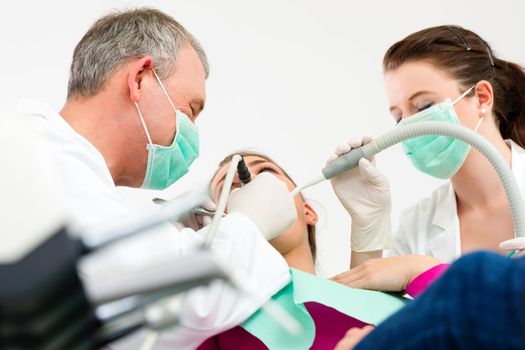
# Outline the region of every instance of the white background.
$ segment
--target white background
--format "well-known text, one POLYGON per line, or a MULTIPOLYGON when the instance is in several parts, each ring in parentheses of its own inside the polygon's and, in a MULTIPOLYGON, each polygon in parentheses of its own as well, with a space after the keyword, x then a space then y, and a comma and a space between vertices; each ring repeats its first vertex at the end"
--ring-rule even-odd
MULTIPOLYGON (((525 64, 523 28, 524 2, 507 0, 493 1, 298 1, 269 0, 259 1, 192 0, 182 1, 2 1, 0 16, 0 108, 11 111, 20 97, 32 97, 46 102, 59 110, 65 101, 69 64, 74 47, 95 20, 109 10, 125 7, 152 6, 167 12, 183 24, 200 40, 209 56, 211 71, 207 86, 208 98, 206 108, 198 122, 201 132, 201 156, 188 175, 163 194, 169 197, 207 179, 215 169, 217 161, 230 151, 248 147, 266 152, 280 162, 299 183, 319 169, 338 143, 367 131, 377 134, 393 127, 384 93, 381 65, 383 54, 390 45, 417 30, 440 24, 457 24, 475 31, 487 40, 500 57, 525 64)), ((348 267, 349 219, 325 183, 307 192, 321 216, 318 232, 320 272, 327 277, 348 267)), ((397 147, 378 155, 378 163, 391 182, 395 224, 400 211, 429 193, 439 182, 416 172, 397 147)), ((122 193, 133 206, 150 210, 152 192, 123 189, 122 193)))

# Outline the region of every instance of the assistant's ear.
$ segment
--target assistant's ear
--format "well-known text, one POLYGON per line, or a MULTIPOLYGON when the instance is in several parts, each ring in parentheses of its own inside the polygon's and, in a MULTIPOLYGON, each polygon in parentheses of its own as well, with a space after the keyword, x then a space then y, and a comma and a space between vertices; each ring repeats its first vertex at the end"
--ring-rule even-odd
POLYGON ((305 219, 307 225, 315 225, 318 221, 318 216, 314 209, 307 203, 304 203, 304 207, 305 219))
POLYGON ((147 72, 153 67, 153 58, 150 56, 146 56, 131 63, 130 68, 128 72, 128 87, 130 95, 130 99, 134 102, 138 102, 141 92, 141 84, 142 80, 147 72))
POLYGON ((484 116, 492 110, 494 100, 493 88, 489 81, 484 80, 480 80, 476 85, 475 90, 477 101, 478 108, 480 116, 484 116))

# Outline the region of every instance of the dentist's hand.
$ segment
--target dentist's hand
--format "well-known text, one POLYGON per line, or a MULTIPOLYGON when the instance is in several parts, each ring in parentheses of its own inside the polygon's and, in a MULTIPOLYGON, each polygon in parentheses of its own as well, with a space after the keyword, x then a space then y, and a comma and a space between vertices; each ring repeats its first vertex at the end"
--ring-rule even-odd
POLYGON ((228 202, 227 209, 228 213, 238 212, 246 216, 256 225, 267 240, 271 240, 279 235, 289 228, 297 220, 297 212, 294 200, 285 183, 273 175, 267 172, 262 172, 249 183, 231 192, 228 202))
MULTIPOLYGON (((200 230, 202 228, 211 224, 212 218, 211 214, 207 215, 202 214, 199 209, 204 209, 205 212, 215 212, 216 206, 212 200, 213 199, 209 198, 197 208, 195 208, 176 220, 171 220, 170 223, 175 226, 179 230, 186 228, 190 228, 196 231, 200 230)), ((168 201, 161 198, 154 198, 153 202, 160 205, 165 205, 165 204, 177 201, 193 193, 191 191, 187 191, 168 201)))
MULTIPOLYGON (((391 232, 391 199, 389 185, 387 178, 379 172, 375 165, 375 161, 362 158, 359 162, 359 166, 331 180, 332 186, 339 200, 350 215, 352 220, 351 233, 351 250, 357 252, 378 251, 387 247, 391 232)), ((372 136, 366 135, 361 138, 355 138, 337 148, 332 156, 328 159, 327 163, 331 163, 339 157, 352 149, 368 143, 372 140, 372 136)))

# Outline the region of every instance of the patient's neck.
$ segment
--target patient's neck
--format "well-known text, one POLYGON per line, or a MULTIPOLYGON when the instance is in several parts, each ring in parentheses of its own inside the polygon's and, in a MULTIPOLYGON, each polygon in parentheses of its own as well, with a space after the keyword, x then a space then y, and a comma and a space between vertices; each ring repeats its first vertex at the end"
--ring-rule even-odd
POLYGON ((283 255, 288 265, 293 268, 315 275, 315 265, 313 257, 309 246, 307 242, 303 243, 292 250, 284 254, 283 255))

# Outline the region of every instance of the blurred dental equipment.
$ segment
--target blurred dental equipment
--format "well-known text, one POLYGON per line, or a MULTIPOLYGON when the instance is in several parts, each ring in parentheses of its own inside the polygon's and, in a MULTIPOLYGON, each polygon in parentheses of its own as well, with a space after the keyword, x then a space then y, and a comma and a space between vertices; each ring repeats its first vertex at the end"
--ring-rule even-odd
MULTIPOLYGON (((170 220, 171 223, 178 229, 190 228, 196 231, 210 225, 216 210, 216 205, 207 194, 205 200, 205 201, 191 209, 187 214, 181 216, 176 220, 170 220)), ((188 195, 188 191, 168 200, 158 197, 152 199, 155 204, 163 206, 173 202, 179 201, 180 198, 184 198, 188 195)), ((207 186, 203 186, 202 192, 207 192, 207 186)))
POLYGON ((203 192, 188 192, 183 196, 179 197, 177 201, 168 202, 160 207, 158 211, 153 213, 145 214, 139 216, 131 219, 127 219, 124 223, 118 222, 115 224, 109 223, 102 228, 95 231, 88 232, 83 235, 82 242, 87 251, 98 249, 111 243, 125 238, 130 237, 147 230, 151 229, 168 221, 178 218, 200 206, 207 198, 207 195, 203 192))
POLYGON ((398 143, 410 138, 425 135, 441 135, 456 138, 474 147, 487 158, 496 171, 505 189, 512 215, 513 224, 516 236, 525 236, 525 207, 516 181, 509 166, 495 148, 482 136, 466 127, 445 122, 433 121, 424 121, 407 125, 399 125, 394 129, 376 137, 372 141, 341 156, 333 162, 323 168, 320 173, 292 191, 292 195, 296 195, 306 188, 339 175, 357 166, 361 158, 370 157, 398 143))

